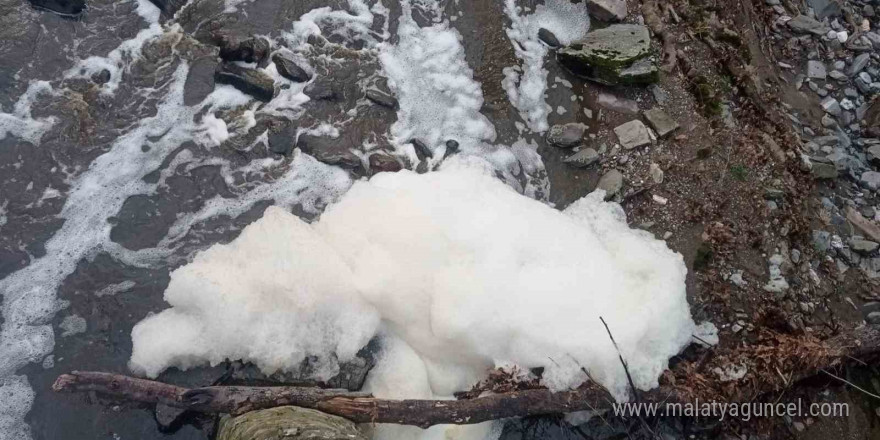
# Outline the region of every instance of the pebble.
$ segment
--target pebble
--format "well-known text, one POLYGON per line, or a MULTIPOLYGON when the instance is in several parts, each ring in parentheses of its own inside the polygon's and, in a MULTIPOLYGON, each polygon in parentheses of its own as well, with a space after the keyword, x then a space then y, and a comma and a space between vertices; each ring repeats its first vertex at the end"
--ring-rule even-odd
POLYGON ((601 189, 605 191, 605 200, 609 199, 619 193, 623 185, 623 174, 619 171, 613 168, 602 176, 599 181, 596 189, 601 189))

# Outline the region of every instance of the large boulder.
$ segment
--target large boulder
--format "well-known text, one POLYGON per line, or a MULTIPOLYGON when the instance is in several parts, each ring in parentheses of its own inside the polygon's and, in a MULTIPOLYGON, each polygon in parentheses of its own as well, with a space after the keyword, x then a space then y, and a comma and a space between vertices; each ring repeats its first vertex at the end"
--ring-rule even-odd
POLYGON ((184 6, 185 6, 188 0, 149 0, 160 9, 163 18, 171 18, 184 6))
POLYGON ((646 26, 631 24, 618 24, 588 33, 585 38, 559 50, 556 55, 560 63, 575 74, 606 85, 634 85, 655 83, 659 80, 659 71, 652 57, 650 35, 646 26))
POLYGON ((315 410, 289 406, 268 409, 248 412, 236 417, 227 416, 221 419, 216 440, 366 440, 366 436, 359 431, 353 422, 338 416, 331 415, 315 410))
POLYGON ((79 16, 85 7, 85 0, 30 0, 30 3, 37 8, 51 11, 62 15, 73 16, 79 16))

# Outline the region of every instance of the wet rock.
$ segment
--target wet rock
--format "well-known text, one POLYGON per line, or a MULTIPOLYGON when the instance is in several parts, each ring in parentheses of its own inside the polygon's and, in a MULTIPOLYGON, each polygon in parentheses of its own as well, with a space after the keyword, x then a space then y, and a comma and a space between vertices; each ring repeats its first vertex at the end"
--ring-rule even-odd
POLYGON ((651 138, 647 128, 640 120, 633 120, 614 128, 614 131, 617 136, 620 143, 625 149, 632 149, 651 144, 651 138))
POLYGON ((816 162, 812 164, 811 171, 813 178, 818 180, 835 179, 838 177, 838 170, 834 165, 826 163, 816 162))
POLYGON ((218 429, 217 440, 366 440, 365 436, 359 431, 354 423, 341 417, 327 414, 316 410, 289 406, 286 406, 248 412, 236 417, 225 416, 220 421, 218 429))
POLYGON ((611 22, 622 21, 628 14, 626 2, 625 0, 587 0, 587 8, 591 16, 601 21, 611 22))
POLYGON ((446 150, 444 154, 444 159, 458 152, 459 150, 460 145, 459 145, 458 141, 450 139, 445 143, 446 147, 446 150))
POLYGON ((85 0, 30 0, 30 3, 36 8, 50 11, 61 15, 70 16, 76 16, 82 13, 85 8, 85 0))
POLYGON ((332 81, 323 79, 321 80, 317 80, 306 87, 304 92, 310 99, 318 101, 334 101, 342 98, 341 97, 332 81))
POLYGON ((190 106, 201 102, 215 89, 215 74, 219 65, 216 56, 212 56, 199 58, 191 62, 190 65, 184 87, 184 104, 190 106))
POLYGON ((244 39, 234 36, 222 35, 216 38, 220 49, 220 58, 225 61, 240 61, 248 63, 260 63, 267 58, 271 50, 271 45, 269 41, 264 38, 258 37, 253 37, 244 39))
POLYGON ((313 153, 313 157, 317 160, 326 164, 336 166, 351 171, 357 171, 361 169, 363 165, 361 159, 356 155, 350 151, 336 151, 318 150, 313 153))
POLYGON ((557 48, 561 46, 561 44, 557 37, 550 31, 545 28, 540 28, 538 32, 538 38, 548 46, 552 48, 557 48))
POLYGON ((598 161, 600 157, 599 153, 594 148, 584 148, 575 154, 565 159, 564 162, 570 165, 580 168, 586 167, 598 161))
POLYGON ((433 157, 433 150, 429 147, 422 141, 418 139, 414 139, 409 142, 415 147, 417 155, 423 158, 426 157, 433 157))
POLYGON ((387 94, 375 89, 370 89, 365 94, 366 98, 375 103, 379 105, 393 110, 397 109, 399 104, 397 100, 393 95, 387 94))
POLYGON ((274 96, 275 91, 274 84, 274 80, 267 74, 259 70, 242 67, 231 63, 224 63, 215 74, 215 82, 230 85, 243 92, 249 94, 262 101, 270 101, 274 96))
POLYGON ((188 0, 149 0, 159 8, 163 16, 167 18, 173 17, 179 9, 180 10, 183 6, 185 6, 188 0))
POLYGON ((185 409, 177 408, 164 404, 160 403, 155 406, 154 416, 160 432, 169 433, 176 431, 183 425, 183 417, 186 411, 185 409))
POLYGON ((96 73, 91 76, 91 80, 96 84, 101 85, 106 84, 111 78, 111 73, 108 69, 104 69, 96 73))
POLYGON ((603 92, 599 92, 596 103, 601 107, 608 110, 629 115, 634 115, 638 114, 639 110, 638 104, 633 100, 622 98, 612 94, 603 92))
POLYGON ((802 34, 809 33, 820 36, 824 36, 830 30, 818 21, 805 15, 798 15, 786 23, 794 32, 802 34))
POLYGON ((384 172, 396 172, 403 169, 401 163, 391 156, 386 154, 377 153, 369 156, 369 163, 370 169, 373 173, 384 172))
POLYGON ((827 76, 827 72, 825 66, 822 62, 815 60, 809 60, 807 66, 807 77, 811 79, 821 80, 825 80, 827 76))
POLYGON ((648 87, 658 105, 665 105, 669 100, 669 94, 659 86, 655 84, 653 84, 648 87))
POLYGON ((619 193, 623 185, 623 174, 619 171, 613 168, 601 177, 597 185, 596 189, 600 189, 605 191, 605 199, 607 200, 619 193))
POLYGON ((852 250, 861 254, 868 254, 876 250, 880 245, 876 242, 871 241, 858 238, 851 238, 849 241, 849 245, 852 250))
POLYGON ((659 72, 654 61, 650 59, 650 36, 647 28, 641 25, 627 24, 618 24, 591 32, 582 40, 560 49, 557 54, 559 62, 574 73, 594 81, 610 85, 637 84, 649 84, 659 81, 659 72))
POLYGON ((848 72, 849 76, 854 76, 859 74, 867 65, 871 57, 871 53, 862 53, 855 58, 848 72))
POLYGON ((670 117, 666 112, 659 108, 654 108, 644 112, 644 115, 649 124, 661 139, 666 137, 679 128, 679 124, 670 117))
POLYGON ((267 138, 269 148, 273 153, 288 156, 295 146, 297 135, 297 127, 291 125, 287 125, 282 128, 273 128, 268 131, 267 138))
POLYGON ((272 60, 276 66, 279 74, 288 79, 294 82, 306 82, 313 78, 311 74, 301 67, 293 60, 280 53, 277 53, 272 56, 272 60))
POLYGON ((552 126, 548 132, 547 139, 548 142, 558 147, 566 148, 570 148, 581 144, 584 135, 587 129, 586 125, 579 123, 568 123, 568 124, 552 126))

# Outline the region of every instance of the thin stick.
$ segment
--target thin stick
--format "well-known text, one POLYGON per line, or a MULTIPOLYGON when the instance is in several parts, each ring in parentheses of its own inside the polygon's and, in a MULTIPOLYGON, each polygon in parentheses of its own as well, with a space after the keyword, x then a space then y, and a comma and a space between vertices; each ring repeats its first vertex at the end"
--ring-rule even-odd
POLYGON ((635 398, 637 402, 639 398, 638 391, 635 386, 630 373, 628 369, 628 366, 622 355, 622 354, 604 318, 600 316, 599 318, 605 327, 608 334, 615 348, 618 353, 620 361, 624 369, 626 376, 635 398))
POLYGON ((867 395, 875 398, 880 400, 880 396, 872 393, 854 384, 853 383, 835 375, 829 372, 824 369, 820 369, 820 371, 846 384, 867 395))

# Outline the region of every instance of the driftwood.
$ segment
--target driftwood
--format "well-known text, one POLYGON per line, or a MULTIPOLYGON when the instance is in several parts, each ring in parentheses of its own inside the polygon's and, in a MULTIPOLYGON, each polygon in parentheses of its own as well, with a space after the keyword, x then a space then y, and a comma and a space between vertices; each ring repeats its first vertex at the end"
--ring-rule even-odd
MULTIPOLYGON (((519 417, 611 408, 614 401, 610 394, 598 385, 588 384, 577 390, 555 392, 545 389, 518 391, 461 400, 398 400, 374 398, 367 394, 343 390, 295 387, 214 386, 190 389, 160 382, 101 372, 75 372, 59 376, 53 387, 54 391, 81 392, 92 392, 129 401, 167 405, 177 408, 206 413, 226 413, 236 415, 255 410, 288 405, 314 409, 359 423, 390 423, 426 427, 438 424, 468 424, 511 417, 519 417)), ((790 383, 804 379, 853 358, 866 358, 880 352, 880 326, 865 326, 825 341, 828 347, 834 347, 825 364, 805 371, 793 371, 786 383, 790 383)), ((640 402, 689 403, 694 398, 684 390, 671 386, 663 386, 638 395, 640 402)), ((764 394, 779 390, 777 386, 766 384, 759 392, 764 394)))

